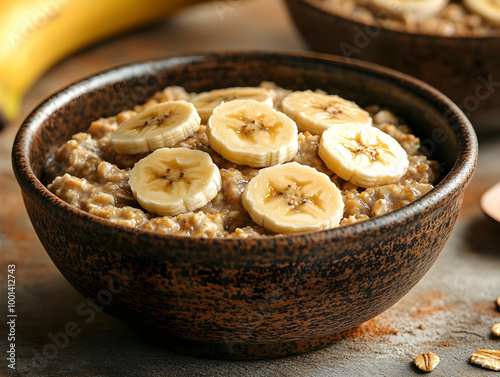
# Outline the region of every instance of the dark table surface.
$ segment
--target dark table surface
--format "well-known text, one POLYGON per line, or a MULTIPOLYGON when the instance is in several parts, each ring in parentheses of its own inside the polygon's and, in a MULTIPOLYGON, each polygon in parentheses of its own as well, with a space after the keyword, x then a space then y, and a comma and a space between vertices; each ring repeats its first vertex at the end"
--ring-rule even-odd
POLYGON ((157 345, 150 344, 137 333, 108 315, 97 311, 84 317, 77 314, 77 308, 87 301, 62 277, 45 252, 32 228, 23 206, 20 192, 11 169, 10 154, 13 139, 23 117, 46 96, 73 81, 112 66, 134 61, 196 51, 256 49, 265 50, 303 50, 307 48, 294 28, 282 3, 277 0, 228 1, 221 5, 212 1, 189 8, 170 17, 163 23, 102 43, 70 57, 47 72, 29 92, 24 105, 22 117, 10 123, 0 135, 0 279, 2 324, 0 334, 0 344, 3 355, 7 353, 7 266, 15 263, 17 280, 16 371, 10 374, 4 355, 0 359, 0 375, 57 377, 62 376, 281 376, 408 376, 421 374, 412 365, 413 357, 422 352, 434 352, 441 357, 441 364, 432 372, 432 376, 481 376, 495 373, 471 365, 468 360, 471 353, 478 349, 500 349, 500 339, 491 335, 491 326, 500 321, 500 312, 494 304, 500 293, 500 225, 488 219, 479 208, 479 200, 485 190, 500 180, 500 135, 480 140, 479 164, 472 182, 467 190, 459 219, 446 247, 427 275, 396 305, 376 318, 343 334, 342 339, 326 348, 309 354, 268 361, 235 362, 201 359, 169 352, 157 345), (50 358, 39 359, 44 354, 50 358))

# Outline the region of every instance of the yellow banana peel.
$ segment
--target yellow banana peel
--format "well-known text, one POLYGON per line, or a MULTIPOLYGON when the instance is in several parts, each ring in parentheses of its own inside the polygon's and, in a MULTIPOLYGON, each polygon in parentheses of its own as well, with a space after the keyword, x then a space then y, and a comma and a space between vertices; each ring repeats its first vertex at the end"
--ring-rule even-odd
POLYGON ((16 0, 0 0, 0 115, 7 121, 15 119, 20 113, 22 100, 26 92, 45 71, 63 58, 88 45, 123 32, 159 21, 180 8, 202 1, 203 0, 16 0))

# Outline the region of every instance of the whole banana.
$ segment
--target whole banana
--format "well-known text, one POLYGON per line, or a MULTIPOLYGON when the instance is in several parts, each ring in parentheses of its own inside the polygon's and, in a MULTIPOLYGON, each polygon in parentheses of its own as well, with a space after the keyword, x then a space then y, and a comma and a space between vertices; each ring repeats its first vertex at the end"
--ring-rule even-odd
POLYGON ((204 0, 17 0, 0 0, 0 116, 4 122, 14 119, 19 115, 22 101, 26 92, 45 71, 61 59, 86 46, 114 35, 159 21, 178 9, 204 0))

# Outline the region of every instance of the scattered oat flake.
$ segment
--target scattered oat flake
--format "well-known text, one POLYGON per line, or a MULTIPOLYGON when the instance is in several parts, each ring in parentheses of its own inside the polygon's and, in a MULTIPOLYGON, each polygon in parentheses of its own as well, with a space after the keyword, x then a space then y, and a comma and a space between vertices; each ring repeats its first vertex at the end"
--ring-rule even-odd
POLYGON ((498 309, 500 310, 500 297, 499 295, 496 301, 498 309))
POLYGON ((439 358, 436 354, 432 353, 424 353, 417 355, 414 359, 414 364, 421 370, 425 372, 429 372, 435 369, 435 368, 439 363, 440 359, 439 358))
POLYGON ((477 350, 471 355, 470 359, 471 363, 477 364, 483 367, 483 368, 492 370, 496 371, 500 371, 500 351, 496 350, 477 350))
POLYGON ((492 333, 498 337, 500 337, 500 323, 496 324, 492 327, 492 333))

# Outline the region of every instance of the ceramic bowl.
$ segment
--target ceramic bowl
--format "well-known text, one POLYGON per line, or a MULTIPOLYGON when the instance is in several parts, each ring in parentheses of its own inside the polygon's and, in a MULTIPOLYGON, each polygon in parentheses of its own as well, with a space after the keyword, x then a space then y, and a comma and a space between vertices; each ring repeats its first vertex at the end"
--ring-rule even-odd
POLYGON ((83 295, 92 299, 106 312, 135 326, 144 334, 153 334, 157 341, 176 350, 204 356, 241 359, 277 357, 310 351, 329 344, 338 332, 358 325, 380 314, 399 300, 420 280, 435 261, 450 235, 461 205, 464 190, 472 177, 477 155, 476 137, 468 120, 450 100, 424 83, 393 71, 369 64, 315 54, 283 54, 246 52, 185 56, 121 67, 94 76, 72 85, 49 98, 28 117, 19 130, 13 149, 13 167, 22 191, 26 209, 41 242, 62 274, 83 295), (375 219, 335 229, 293 236, 251 239, 208 239, 171 236, 120 226, 71 207, 50 192, 42 183, 43 166, 48 156, 74 133, 87 128, 91 121, 102 116, 110 116, 133 106, 167 85, 182 85, 189 91, 202 91, 220 87, 258 85, 264 79, 290 89, 320 88, 356 101, 361 105, 377 104, 389 107, 406 119, 425 145, 441 163, 443 171, 439 184, 422 198, 403 208, 375 219))
POLYGON ((459 105, 474 126, 478 134, 500 133, 500 37, 450 37, 420 34, 392 30, 379 26, 370 26, 345 17, 333 14, 305 0, 285 0, 295 24, 310 47, 316 51, 330 53, 372 62, 407 73, 428 83, 441 91, 459 105))

